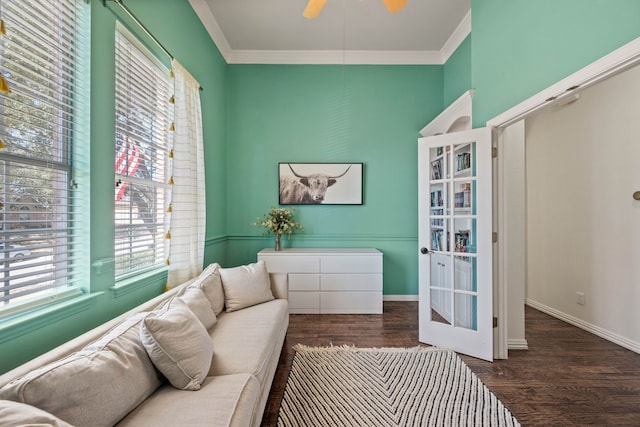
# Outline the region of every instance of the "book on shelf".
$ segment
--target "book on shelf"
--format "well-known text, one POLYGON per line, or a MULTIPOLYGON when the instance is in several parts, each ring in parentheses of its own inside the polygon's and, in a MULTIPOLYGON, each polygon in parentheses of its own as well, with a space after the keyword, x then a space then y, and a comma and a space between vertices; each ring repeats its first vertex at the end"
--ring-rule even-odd
POLYGON ((444 214, 444 210, 441 206, 440 208, 432 208, 431 211, 431 225, 434 227, 438 227, 443 228, 444 226, 444 219, 442 218, 432 218, 435 216, 443 216, 444 214))
POLYGON ((463 183, 461 186, 463 194, 463 207, 470 207, 471 205, 471 183, 463 183))
POLYGON ((437 180, 442 179, 442 159, 438 159, 432 162, 431 163, 431 179, 433 180, 437 180))
POLYGON ((444 234, 443 230, 432 230, 431 233, 432 240, 431 245, 431 249, 435 251, 441 251, 443 247, 443 234, 444 234))
POLYGON ((467 208, 471 207, 471 183, 462 183, 461 186, 461 191, 455 193, 455 208, 467 208))
POLYGON ((471 154, 467 152, 463 153, 461 153, 456 155, 455 162, 455 169, 456 171, 460 171, 468 169, 471 167, 471 154))
POLYGON ((455 252, 468 252, 468 249, 470 241, 470 230, 458 230, 455 234, 455 252))
POLYGON ((431 207, 434 207, 443 206, 443 203, 442 190, 435 190, 431 192, 431 207))

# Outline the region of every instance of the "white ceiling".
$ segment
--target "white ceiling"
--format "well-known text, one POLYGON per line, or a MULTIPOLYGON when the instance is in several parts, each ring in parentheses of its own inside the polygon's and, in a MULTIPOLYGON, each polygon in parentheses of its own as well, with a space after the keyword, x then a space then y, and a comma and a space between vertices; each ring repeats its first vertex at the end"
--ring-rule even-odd
POLYGON ((228 63, 309 64, 443 64, 469 33, 471 29, 470 10, 470 0, 409 0, 405 8, 394 14, 389 13, 381 0, 329 0, 318 18, 309 20, 301 16, 308 0, 189 0, 207 30, 228 63))

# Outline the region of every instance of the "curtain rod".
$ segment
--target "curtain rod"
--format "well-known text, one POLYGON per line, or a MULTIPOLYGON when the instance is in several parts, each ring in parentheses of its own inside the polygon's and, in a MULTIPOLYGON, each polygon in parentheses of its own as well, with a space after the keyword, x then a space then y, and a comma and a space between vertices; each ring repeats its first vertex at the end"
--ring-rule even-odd
MULTIPOLYGON (((128 16, 141 28, 144 32, 170 59, 170 60, 174 60, 175 58, 159 41, 146 27, 130 10, 121 0, 102 0, 103 6, 106 7, 106 1, 112 1, 119 5, 121 9, 125 11, 128 16)), ((204 87, 200 86, 199 88, 202 92, 203 88, 204 87)))

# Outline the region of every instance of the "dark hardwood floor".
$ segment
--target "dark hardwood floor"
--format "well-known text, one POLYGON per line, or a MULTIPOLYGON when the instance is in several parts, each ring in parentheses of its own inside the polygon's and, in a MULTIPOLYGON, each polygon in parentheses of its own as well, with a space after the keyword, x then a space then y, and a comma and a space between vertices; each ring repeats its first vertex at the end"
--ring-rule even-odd
MULTIPOLYGON (((523 426, 565 426, 586 425, 609 426, 640 426, 640 355, 526 306, 526 337, 529 347, 528 351, 509 351, 509 360, 500 360, 490 363, 465 356, 460 356, 471 369, 520 421, 523 426)), ((384 302, 384 315, 290 315, 290 325, 261 426, 276 426, 279 407, 294 354, 292 346, 298 343, 319 346, 350 344, 360 347, 410 347, 418 345, 417 302, 384 302)))

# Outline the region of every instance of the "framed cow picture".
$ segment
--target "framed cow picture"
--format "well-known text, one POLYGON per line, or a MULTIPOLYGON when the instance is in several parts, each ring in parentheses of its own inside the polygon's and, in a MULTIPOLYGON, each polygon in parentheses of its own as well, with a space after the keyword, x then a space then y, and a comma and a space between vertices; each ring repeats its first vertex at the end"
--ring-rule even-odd
POLYGON ((279 166, 279 205, 363 205, 363 163, 288 163, 281 162, 279 166))

